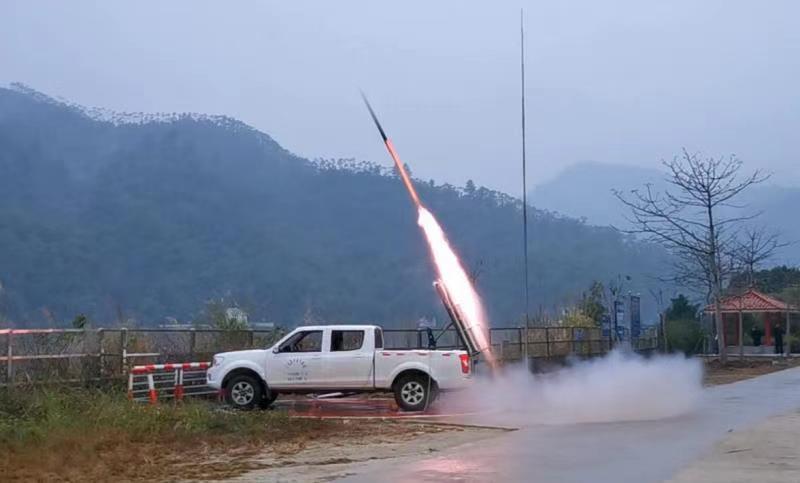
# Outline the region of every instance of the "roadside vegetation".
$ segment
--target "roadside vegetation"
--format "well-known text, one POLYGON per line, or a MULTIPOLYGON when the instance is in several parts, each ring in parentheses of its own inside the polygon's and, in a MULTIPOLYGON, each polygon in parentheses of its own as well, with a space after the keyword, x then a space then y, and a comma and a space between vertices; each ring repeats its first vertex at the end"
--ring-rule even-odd
POLYGON ((5 481, 101 481, 113 479, 135 480, 214 479, 230 477, 260 467, 253 457, 268 448, 271 453, 294 454, 312 439, 356 437, 375 431, 374 424, 350 424, 339 421, 289 418, 286 413, 275 411, 238 412, 226 410, 210 401, 193 401, 180 404, 145 405, 127 400, 123 395, 96 389, 18 389, 0 392, 0 473, 5 481))

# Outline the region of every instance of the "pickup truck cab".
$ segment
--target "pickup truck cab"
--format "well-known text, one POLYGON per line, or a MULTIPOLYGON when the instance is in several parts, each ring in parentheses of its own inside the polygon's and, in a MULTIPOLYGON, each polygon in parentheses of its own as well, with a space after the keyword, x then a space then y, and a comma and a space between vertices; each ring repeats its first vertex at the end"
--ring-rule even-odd
POLYGON ((439 392, 463 388, 470 382, 472 370, 471 361, 466 351, 452 350, 405 350, 385 349, 382 328, 370 325, 299 326, 268 349, 235 351, 216 354, 207 373, 208 386, 221 391, 227 403, 241 409, 268 407, 281 393, 357 392, 392 391, 399 407, 408 411, 422 411, 433 401, 439 392))

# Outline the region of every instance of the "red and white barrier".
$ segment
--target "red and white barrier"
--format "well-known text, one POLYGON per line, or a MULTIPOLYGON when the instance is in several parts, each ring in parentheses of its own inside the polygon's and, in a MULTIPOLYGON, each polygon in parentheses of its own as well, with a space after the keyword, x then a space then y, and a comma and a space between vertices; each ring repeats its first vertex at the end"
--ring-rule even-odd
POLYGON ((135 366, 130 370, 128 380, 128 397, 133 400, 146 401, 155 405, 158 401, 160 392, 163 397, 171 397, 180 402, 185 396, 208 395, 217 393, 206 386, 206 376, 205 372, 210 366, 211 362, 186 362, 182 363, 152 364, 135 366), (187 386, 191 390, 187 393, 187 386))

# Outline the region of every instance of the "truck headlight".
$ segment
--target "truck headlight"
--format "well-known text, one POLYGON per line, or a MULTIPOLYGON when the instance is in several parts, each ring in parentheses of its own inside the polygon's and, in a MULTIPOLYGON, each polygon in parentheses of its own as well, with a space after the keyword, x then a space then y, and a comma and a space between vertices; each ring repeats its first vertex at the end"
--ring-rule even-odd
POLYGON ((224 360, 224 356, 216 355, 215 355, 213 359, 212 365, 214 366, 218 366, 221 365, 224 360))

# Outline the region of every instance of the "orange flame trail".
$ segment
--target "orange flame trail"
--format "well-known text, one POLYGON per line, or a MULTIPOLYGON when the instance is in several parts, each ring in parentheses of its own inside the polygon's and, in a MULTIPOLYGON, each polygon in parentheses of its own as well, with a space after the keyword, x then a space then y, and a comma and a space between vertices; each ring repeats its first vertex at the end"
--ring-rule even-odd
POLYGON ((419 205, 418 211, 419 215, 418 223, 426 237, 434 264, 440 279, 447 289, 454 305, 457 307, 465 325, 464 329, 471 337, 478 351, 482 352, 492 366, 494 362, 488 337, 488 325, 486 316, 479 296, 456 254, 450 245, 443 230, 433 215, 424 206, 419 205))
POLYGON ((410 178, 391 141, 387 136, 368 100, 362 91, 362 97, 407 190, 418 212, 418 223, 425 235, 433 261, 442 284, 446 287, 452 302, 458 310, 465 327, 463 327, 478 351, 482 353, 490 365, 494 366, 495 359, 492 354, 488 334, 488 323, 479 297, 456 254, 450 245, 443 230, 433 215, 423 206, 410 178))

